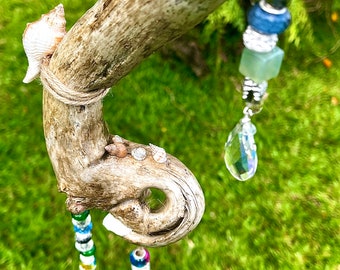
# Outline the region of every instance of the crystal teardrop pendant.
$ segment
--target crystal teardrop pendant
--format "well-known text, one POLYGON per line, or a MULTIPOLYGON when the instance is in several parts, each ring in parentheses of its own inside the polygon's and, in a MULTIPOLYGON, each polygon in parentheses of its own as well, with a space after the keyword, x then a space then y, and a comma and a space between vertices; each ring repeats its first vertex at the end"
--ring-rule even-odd
POLYGON ((226 166, 229 171, 236 179, 241 181, 245 181, 253 177, 256 171, 258 159, 257 158, 256 146, 254 138, 254 134, 256 133, 256 128, 251 122, 249 116, 244 116, 231 132, 225 145, 225 149, 224 158, 226 166))

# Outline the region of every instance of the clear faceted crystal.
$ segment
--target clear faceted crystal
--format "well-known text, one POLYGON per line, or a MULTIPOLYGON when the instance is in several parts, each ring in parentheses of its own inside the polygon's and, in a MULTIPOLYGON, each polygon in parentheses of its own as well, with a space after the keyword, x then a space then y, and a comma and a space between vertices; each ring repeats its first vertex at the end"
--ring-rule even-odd
POLYGON ((250 118, 246 115, 236 126, 229 135, 227 142, 225 144, 225 151, 224 158, 227 168, 234 177, 240 181, 244 181, 249 179, 254 176, 255 172, 256 172, 258 159, 257 160, 256 146, 254 138, 254 134, 256 133, 256 127, 250 122, 250 118))

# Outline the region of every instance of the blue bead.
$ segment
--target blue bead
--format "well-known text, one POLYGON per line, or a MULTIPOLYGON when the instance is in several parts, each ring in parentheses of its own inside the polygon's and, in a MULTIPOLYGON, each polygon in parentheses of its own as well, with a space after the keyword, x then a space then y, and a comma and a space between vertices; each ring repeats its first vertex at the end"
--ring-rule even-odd
POLYGON ((146 265, 150 263, 150 254, 148 250, 144 248, 138 248, 130 253, 130 264, 136 268, 142 268, 146 266, 146 265))
POLYGON ((76 226, 76 225, 73 226, 74 230, 74 232, 85 234, 90 233, 93 227, 93 225, 91 221, 87 226, 83 227, 76 226))
POLYGON ((248 14, 248 22, 257 32, 269 35, 274 34, 279 34, 286 30, 289 25, 291 21, 291 15, 288 9, 282 9, 282 13, 280 12, 276 12, 272 13, 268 12, 262 8, 259 4, 255 4, 248 14))

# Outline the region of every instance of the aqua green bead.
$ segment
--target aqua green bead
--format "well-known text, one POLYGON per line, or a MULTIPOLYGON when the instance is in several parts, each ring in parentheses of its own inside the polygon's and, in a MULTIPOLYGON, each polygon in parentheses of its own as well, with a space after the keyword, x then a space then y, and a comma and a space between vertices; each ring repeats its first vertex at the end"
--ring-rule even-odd
POLYGON ((244 48, 241 59, 240 63, 239 70, 245 77, 249 77, 254 81, 258 83, 269 80, 270 79, 276 77, 279 73, 284 54, 283 50, 277 47, 275 47, 271 52, 265 53, 256 52, 248 49, 249 48, 244 48))

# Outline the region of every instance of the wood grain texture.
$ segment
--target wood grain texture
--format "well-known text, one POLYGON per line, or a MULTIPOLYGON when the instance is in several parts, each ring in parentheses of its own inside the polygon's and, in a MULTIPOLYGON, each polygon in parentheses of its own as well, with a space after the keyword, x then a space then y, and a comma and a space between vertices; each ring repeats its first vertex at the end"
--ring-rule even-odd
MULTIPOLYGON (((122 139, 127 152, 121 156, 108 153, 105 149, 107 145, 116 143, 103 120, 101 101, 85 106, 70 106, 59 101, 46 91, 44 91, 43 107, 44 127, 47 148, 58 182, 59 191, 67 193, 67 208, 75 214, 91 208, 98 208, 109 212, 131 229, 131 233, 124 236, 129 241, 148 246, 166 245, 180 239, 197 226, 204 212, 204 195, 193 174, 176 158, 168 154, 166 163, 158 163, 153 158, 150 146, 138 144, 122 139), (149 188, 160 189, 166 196, 166 202, 162 208, 154 211, 146 204, 145 197, 149 188), (138 146, 146 150, 146 158, 141 161, 135 159, 131 153, 138 146)), ((101 0, 96 3, 71 29, 60 44, 49 63, 49 68, 62 83, 77 91, 87 92, 109 87, 116 83, 144 59, 166 43, 179 36, 198 23, 224 0, 161 0, 157 1, 141 0, 101 0)))

